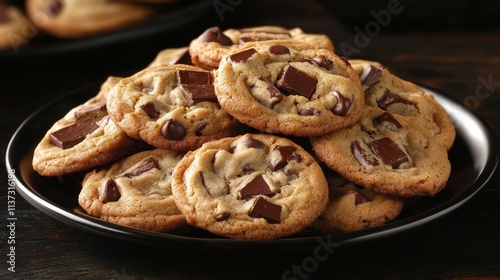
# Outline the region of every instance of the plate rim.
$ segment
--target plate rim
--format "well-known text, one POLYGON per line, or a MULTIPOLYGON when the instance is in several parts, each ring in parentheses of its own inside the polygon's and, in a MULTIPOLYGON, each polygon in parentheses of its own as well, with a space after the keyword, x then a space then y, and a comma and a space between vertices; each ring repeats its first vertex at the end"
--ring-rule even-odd
MULTIPOLYGON (((196 247, 199 252, 215 248, 222 249, 226 252, 231 252, 238 248, 244 248, 256 251, 267 248, 280 248, 287 246, 288 251, 292 250, 289 246, 298 246, 293 249, 301 250, 315 246, 322 242, 320 239, 330 242, 333 236, 335 244, 351 244, 393 234, 415 228, 455 211, 482 190, 494 174, 499 162, 499 150, 495 135, 487 123, 474 112, 466 108, 446 94, 424 85, 418 85, 424 90, 453 106, 462 113, 466 114, 475 121, 485 136, 485 140, 488 144, 489 153, 483 168, 471 184, 455 197, 431 209, 415 215, 380 226, 347 233, 341 233, 302 237, 293 237, 281 239, 265 240, 246 240, 219 238, 194 237, 165 233, 159 233, 144 231, 115 224, 73 211, 68 210, 47 199, 22 179, 19 173, 13 173, 13 180, 16 185, 15 190, 30 204, 48 216, 72 227, 103 236, 152 245, 159 245, 173 250, 185 248, 187 242, 196 247)), ((78 92, 99 88, 98 83, 78 88, 49 102, 28 116, 17 128, 10 139, 6 149, 5 160, 7 171, 13 170, 18 171, 20 159, 16 160, 13 153, 17 139, 30 122, 41 113, 62 100, 70 99, 78 92)))

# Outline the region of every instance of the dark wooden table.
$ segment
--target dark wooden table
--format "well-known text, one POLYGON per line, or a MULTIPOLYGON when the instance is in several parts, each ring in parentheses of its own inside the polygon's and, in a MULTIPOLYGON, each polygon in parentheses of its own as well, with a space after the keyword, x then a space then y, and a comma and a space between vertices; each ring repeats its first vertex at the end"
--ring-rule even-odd
MULTIPOLYGON (((484 189, 460 208, 445 216, 410 230, 350 246, 337 247, 324 261, 317 262, 314 267, 300 268, 304 261, 313 254, 313 249, 296 253, 276 252, 265 254, 247 254, 243 251, 200 253, 189 248, 181 251, 143 245, 87 233, 58 221, 42 213, 16 193, 15 198, 16 221, 15 236, 15 272, 10 272, 8 263, 10 250, 7 214, 8 202, 8 173, 4 165, 0 175, 2 211, 0 274, 0 279, 32 279, 53 278, 76 279, 247 279, 408 278, 443 278, 450 279, 484 277, 500 277, 500 176, 497 170, 484 189)), ((385 27, 374 28, 363 44, 356 35, 356 26, 362 30, 366 25, 346 25, 317 1, 280 1, 269 0, 253 6, 254 1, 228 1, 218 0, 213 3, 232 3, 232 9, 217 13, 214 6, 210 6, 204 15, 194 23, 175 30, 136 40, 127 40, 114 44, 70 52, 31 56, 20 53, 0 62, 1 125, 0 136, 2 156, 12 134, 25 118, 42 105, 79 87, 102 81, 109 75, 130 75, 148 64, 161 49, 186 45, 206 28, 217 24, 223 28, 272 24, 290 27, 301 26, 306 32, 324 33, 330 36, 341 55, 380 61, 405 79, 438 89, 460 103, 470 100, 469 108, 487 123, 498 138, 500 129, 500 30, 492 27, 468 30, 442 29, 433 32, 417 29, 418 22, 405 28, 406 21, 389 21, 385 27)), ((407 8, 397 14, 402 18, 412 10, 407 8)))

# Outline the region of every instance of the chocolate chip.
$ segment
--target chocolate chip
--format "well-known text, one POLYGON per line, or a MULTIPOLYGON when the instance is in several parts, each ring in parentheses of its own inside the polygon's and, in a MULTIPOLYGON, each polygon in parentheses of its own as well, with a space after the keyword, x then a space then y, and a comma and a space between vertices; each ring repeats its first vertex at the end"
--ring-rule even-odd
POLYGON ((271 196, 274 194, 273 193, 265 180, 262 175, 256 177, 240 190, 238 192, 238 199, 240 200, 244 199, 247 199, 254 196, 261 195, 271 196))
POLYGON ((281 101, 284 97, 284 96, 274 85, 274 84, 267 79, 263 77, 260 77, 259 80, 264 81, 267 85, 267 90, 269 91, 270 99, 270 106, 273 106, 281 101))
POLYGON ((260 218, 264 218, 269 223, 279 223, 281 218, 281 212, 282 206, 272 203, 261 197, 258 197, 255 201, 252 207, 249 212, 249 217, 260 218))
POLYGON ((172 119, 169 119, 163 127, 162 126, 161 132, 163 136, 167 139, 172 140, 179 140, 183 139, 186 135, 186 130, 181 124, 176 121, 172 119))
POLYGON ((394 168, 398 168, 402 163, 408 162, 408 157, 405 152, 400 149, 390 138, 387 137, 374 141, 368 144, 370 148, 375 154, 379 156, 384 164, 390 165, 394 168))
POLYGON ((219 27, 211 27, 213 28, 209 28, 197 38, 201 41, 204 42, 215 42, 225 46, 229 46, 233 45, 233 44, 232 40, 221 31, 219 27))
POLYGON ((383 110, 387 110, 389 106, 398 103, 409 105, 416 106, 416 103, 412 101, 406 99, 396 94, 389 91, 386 91, 382 97, 378 100, 377 101, 378 106, 383 110))
POLYGON ((88 120, 84 120, 58 130, 49 134, 50 142, 53 145, 65 149, 70 148, 83 141, 87 135, 91 134, 94 131, 100 127, 95 123, 88 120))
POLYGON ((299 115, 304 116, 319 116, 321 114, 321 110, 320 110, 313 108, 301 108, 298 113, 299 115))
POLYGON ((318 81, 314 78, 288 64, 283 70, 279 78, 276 83, 277 88, 286 94, 300 95, 305 97, 309 99, 313 93, 316 87, 318 81))
POLYGON ((393 115, 388 112, 384 112, 378 117, 374 120, 376 124, 378 124, 382 125, 388 129, 392 131, 398 131, 402 126, 397 119, 395 119, 393 115))
POLYGON ((186 48, 187 49, 179 53, 175 56, 170 58, 168 62, 169 65, 182 64, 189 65, 193 65, 188 49, 186 48))
POLYGON ((290 52, 289 48, 283 45, 273 45, 269 47, 269 52, 276 55, 289 54, 290 54, 290 52))
POLYGON ((240 39, 240 45, 242 45, 246 43, 251 42, 265 41, 275 39, 272 37, 265 37, 247 36, 241 36, 240 39))
POLYGON ((215 220, 219 222, 222 221, 227 220, 230 216, 230 214, 228 213, 225 213, 217 215, 214 217, 215 220))
POLYGON ((131 171, 122 175, 121 177, 131 178, 137 176, 138 176, 152 169, 160 169, 157 161, 153 158, 147 158, 143 160, 131 171))
POLYGON ((106 115, 107 115, 106 104, 106 100, 102 100, 91 104, 85 105, 80 108, 74 112, 75 119, 78 121, 85 119, 93 120, 100 119, 106 115))
POLYGON ((355 201, 354 203, 356 206, 360 204, 366 203, 370 201, 368 197, 362 192, 358 190, 352 190, 347 194, 353 193, 355 196, 355 201))
POLYGON ((217 98, 215 94, 215 90, 213 85, 188 84, 181 84, 179 87, 181 90, 185 99, 189 106, 193 106, 200 102, 209 101, 209 102, 218 103, 217 98))
POLYGON ((344 97, 339 91, 335 90, 331 92, 337 99, 337 104, 332 108, 332 112, 336 115, 341 116, 345 116, 349 110, 351 105, 351 100, 349 99, 344 97))
POLYGON ((361 82, 363 87, 365 90, 372 85, 377 83, 379 82, 382 75, 382 70, 374 66, 370 65, 366 67, 365 67, 360 77, 361 82))
POLYGON ((346 57, 340 56, 339 57, 346 65, 347 66, 351 66, 350 62, 349 61, 346 57))
POLYGON ((63 3, 60 2, 62 1, 56 0, 48 0, 50 1, 46 1, 43 3, 44 5, 42 8, 42 9, 47 15, 52 16, 57 16, 60 12, 62 8, 63 3))
POLYGON ((160 113, 156 110, 154 103, 147 103, 140 106, 140 107, 151 119, 156 120, 160 117, 160 113))
POLYGON ((262 142, 251 137, 245 137, 245 145, 249 148, 263 149, 265 148, 265 144, 262 142))
POLYGON ((238 63, 245 62, 254 54, 258 52, 255 49, 251 48, 250 49, 244 50, 240 52, 230 55, 229 59, 233 62, 238 63))
POLYGON ((191 84, 204 85, 208 85, 212 84, 212 75, 208 72, 197 71, 183 70, 178 70, 176 73, 176 77, 178 85, 179 84, 191 84))
POLYGON ((201 136, 202 134, 203 129, 208 125, 208 122, 206 121, 204 122, 200 122, 197 126, 195 131, 195 135, 197 136, 201 136))
POLYGON ((333 61, 332 61, 328 59, 323 55, 321 55, 314 57, 312 60, 319 66, 327 70, 331 70, 333 65, 333 61))
POLYGON ((119 200, 121 196, 120 192, 115 181, 111 179, 107 180, 101 191, 99 195, 99 200, 103 203, 114 202, 119 200))
POLYGON ((379 164, 378 163, 374 158, 373 160, 369 158, 364 149, 363 149, 358 141, 354 141, 351 145, 351 152, 358 161, 363 167, 371 166, 375 166, 379 164))
POLYGON ((289 161, 296 160, 299 162, 302 161, 302 157, 298 154, 296 153, 297 149, 296 147, 292 146, 281 146, 277 145, 274 149, 279 151, 280 155, 280 157, 277 161, 269 163, 269 167, 272 171, 276 171, 279 170, 283 168, 287 165, 289 161))

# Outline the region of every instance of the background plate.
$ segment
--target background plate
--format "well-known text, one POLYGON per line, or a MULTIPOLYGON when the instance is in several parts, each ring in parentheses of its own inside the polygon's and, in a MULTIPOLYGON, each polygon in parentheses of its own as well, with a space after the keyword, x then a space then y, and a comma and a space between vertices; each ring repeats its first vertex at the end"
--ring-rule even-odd
POLYGON ((306 250, 325 243, 352 244, 414 228, 437 218, 454 210, 474 196, 489 180, 498 163, 498 150, 497 143, 492 133, 482 120, 455 101, 436 91, 423 87, 427 91, 433 93, 439 103, 446 109, 456 126, 457 138, 448 155, 453 168, 445 189, 432 198, 422 198, 404 210, 397 219, 383 226, 347 233, 308 237, 298 236, 276 240, 234 240, 218 237, 200 230, 186 236, 148 232, 125 227, 100 220, 87 215, 78 205, 77 197, 81 188, 80 183, 84 173, 49 178, 38 175, 33 169, 31 164, 34 148, 53 123, 64 116, 72 108, 84 102, 98 92, 100 84, 78 90, 52 102, 34 113, 21 124, 12 137, 7 148, 6 157, 7 170, 15 169, 15 179, 17 190, 29 203, 51 217, 69 225, 89 232, 133 242, 138 242, 172 249, 213 252, 214 248, 220 251, 233 252, 244 250, 248 252, 272 252, 276 249, 281 252, 306 250))

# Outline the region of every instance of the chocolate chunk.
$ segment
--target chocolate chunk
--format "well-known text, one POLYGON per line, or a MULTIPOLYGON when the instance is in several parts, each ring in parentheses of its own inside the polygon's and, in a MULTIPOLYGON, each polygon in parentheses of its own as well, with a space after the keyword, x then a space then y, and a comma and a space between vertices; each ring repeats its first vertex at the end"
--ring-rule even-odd
POLYGON ((193 106, 200 102, 209 101, 209 102, 218 103, 217 98, 215 94, 215 90, 213 85, 186 84, 181 84, 179 87, 181 90, 185 99, 189 106, 193 106))
POLYGON ((229 46, 233 45, 233 44, 232 40, 221 31, 219 27, 211 27, 213 28, 209 28, 197 38, 201 41, 204 42, 215 42, 225 46, 229 46))
POLYGON ((287 65, 283 70, 281 74, 279 79, 277 80, 276 85, 280 90, 286 94, 300 95, 305 97, 309 99, 313 93, 316 87, 318 81, 305 73, 297 69, 290 65, 287 65))
POLYGON ((401 164, 408 161, 408 157, 405 152, 400 149, 390 138, 387 137, 374 141, 368 144, 371 149, 375 154, 379 156, 384 164, 390 165, 394 168, 398 168, 401 164))
POLYGON ((63 2, 62 4, 60 0, 48 0, 50 1, 45 1, 43 4, 42 10, 48 15, 51 16, 57 16, 60 12, 62 8, 63 2))
POLYGON ((247 61, 253 54, 257 53, 257 51, 255 49, 251 48, 250 49, 244 50, 240 52, 230 55, 229 59, 233 62, 238 63, 247 61))
POLYGON ((261 195, 271 196, 274 194, 273 193, 268 185, 262 175, 256 177, 238 192, 238 200, 247 199, 254 196, 261 195))
POLYGON ((230 214, 226 212, 227 213, 220 214, 215 216, 214 219, 219 222, 222 221, 227 220, 230 216, 230 214))
POLYGON ((240 40, 240 45, 242 45, 249 42, 253 42, 266 41, 274 39, 273 37, 266 37, 248 36, 241 36, 239 40, 240 40))
POLYGON ((102 100, 91 104, 85 105, 80 108, 74 112, 75 119, 78 121, 85 119, 100 119, 106 115, 107 115, 106 104, 106 100, 102 100))
POLYGON ((319 116, 321 114, 321 110, 320 110, 313 108, 301 108, 298 113, 299 115, 304 116, 319 116))
POLYGON ((276 161, 269 164, 269 168, 273 171, 275 171, 279 170, 283 168, 287 165, 289 161, 296 160, 299 162, 303 159, 302 158, 299 154, 296 153, 297 148, 293 146, 275 146, 274 150, 279 150, 281 158, 276 161))
POLYGON ((179 53, 175 56, 171 57, 167 63, 170 65, 181 64, 189 65, 193 65, 190 54, 189 53, 188 48, 185 48, 187 49, 179 53))
POLYGON ((7 6, 4 4, 0 2, 0 24, 2 24, 7 23, 11 21, 11 19, 8 14, 7 11, 7 6))
POLYGON ((269 47, 269 52, 276 55, 289 54, 290 54, 290 51, 288 47, 281 45, 273 45, 269 47))
POLYGON ((398 131, 402 126, 399 122, 399 121, 395 119, 393 115, 388 112, 385 112, 382 114, 374 120, 375 122, 376 123, 382 125, 388 129, 392 131, 398 131))
POLYGON ((140 107, 151 119, 156 120, 160 117, 160 113, 156 110, 154 103, 147 103, 145 104, 140 106, 140 107))
POLYGON ((249 212, 249 217, 260 218, 264 218, 269 223, 279 223, 281 218, 281 212, 282 206, 272 203, 261 197, 258 197, 255 201, 252 207, 249 212))
POLYGON ((382 70, 374 66, 370 65, 366 67, 365 67, 360 77, 361 82, 363 87, 365 90, 372 85, 377 83, 379 82, 382 75, 382 70))
POLYGON ((169 119, 163 127, 162 126, 161 132, 164 137, 169 140, 179 140, 183 139, 186 135, 186 130, 181 124, 176 121, 172 119, 169 119))
POLYGON ((371 166, 375 166, 378 165, 378 161, 370 159, 366 153, 363 149, 358 141, 354 141, 351 145, 351 151, 354 156, 363 167, 371 166))
POLYGON ((314 57, 312 60, 319 66, 327 70, 331 70, 333 65, 333 61, 332 61, 328 59, 323 55, 321 55, 314 57))
POLYGON ((143 173, 148 171, 152 169, 160 169, 157 161, 153 158, 147 158, 143 160, 142 160, 137 167, 136 167, 131 171, 122 175, 121 177, 131 178, 137 176, 141 175, 143 173))
POLYGON ((378 100, 377 101, 378 106, 383 110, 387 110, 389 106, 398 103, 409 105, 416 106, 416 103, 412 101, 406 99, 396 94, 389 91, 386 91, 384 95, 378 100))
POLYGON ((211 85, 212 83, 212 75, 208 72, 196 71, 182 70, 178 70, 176 73, 176 77, 178 85, 179 84, 186 84, 207 85, 211 85))
POLYGON ((350 62, 349 61, 346 57, 340 56, 339 57, 347 66, 351 66, 350 62))
POLYGON ((55 146, 65 149, 70 148, 83 141, 87 135, 91 134, 94 131, 100 127, 95 123, 88 120, 84 120, 58 130, 49 134, 50 139, 50 143, 55 146))
POLYGON ((345 116, 349 110, 351 105, 351 100, 349 99, 344 97, 339 91, 335 90, 331 92, 337 99, 337 104, 332 108, 332 112, 336 115, 341 116, 345 116))
POLYGON ((355 195, 355 200, 354 204, 357 205, 369 202, 370 201, 366 195, 362 192, 358 190, 352 190, 347 194, 352 193, 355 195))
POLYGON ((197 126, 195 131, 195 135, 197 136, 201 136, 202 134, 203 129, 208 125, 208 122, 206 121, 204 122, 200 122, 197 126))
POLYGON ((110 179, 108 180, 107 180, 99 195, 99 200, 103 203, 114 202, 119 200, 121 196, 120 192, 115 181, 111 179, 110 179))
POLYGON ((265 144, 262 142, 251 137, 245 137, 245 145, 249 148, 263 149, 265 148, 265 144))
POLYGON ((273 106, 281 101, 284 97, 284 96, 274 85, 274 84, 267 79, 263 77, 260 77, 259 80, 264 81, 267 85, 267 90, 269 91, 270 97, 270 106, 273 106))

